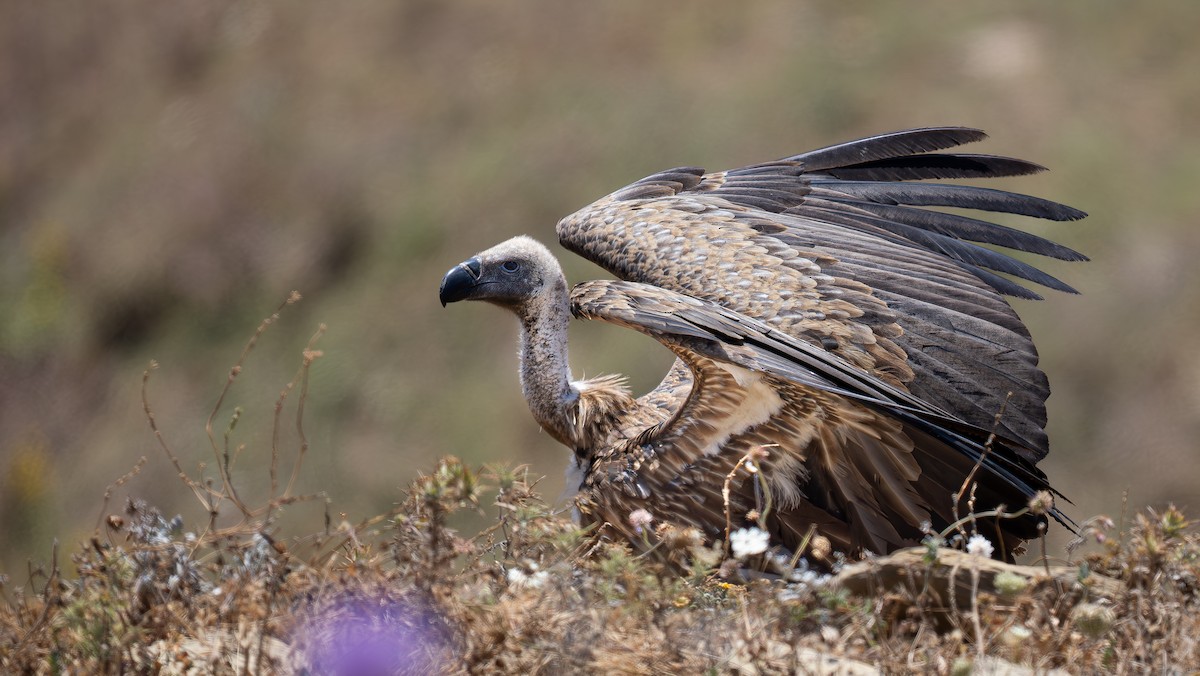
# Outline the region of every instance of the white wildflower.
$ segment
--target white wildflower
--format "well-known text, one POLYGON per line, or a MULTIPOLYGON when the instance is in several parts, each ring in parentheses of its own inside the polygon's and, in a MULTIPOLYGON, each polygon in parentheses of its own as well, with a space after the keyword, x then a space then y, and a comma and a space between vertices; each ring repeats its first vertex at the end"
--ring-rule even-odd
POLYGON ((739 559, 765 552, 769 545, 769 534, 765 531, 756 527, 735 530, 730 536, 730 545, 734 556, 739 559))
POLYGON ((510 586, 514 588, 538 588, 543 586, 549 579, 549 572, 541 570, 536 570, 532 573, 528 573, 520 568, 515 567, 508 569, 506 575, 510 586))
POLYGON ((994 551, 992 543, 985 537, 976 533, 969 538, 966 547, 968 554, 985 558, 991 558, 994 551))

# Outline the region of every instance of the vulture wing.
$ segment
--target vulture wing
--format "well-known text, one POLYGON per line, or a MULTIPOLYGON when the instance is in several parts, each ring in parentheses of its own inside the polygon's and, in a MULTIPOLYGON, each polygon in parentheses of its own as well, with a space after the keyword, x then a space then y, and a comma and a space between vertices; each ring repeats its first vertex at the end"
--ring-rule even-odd
MULTIPOLYGON (((780 512, 803 513, 805 518, 772 522, 784 541, 797 542, 812 522, 844 552, 863 547, 880 553, 921 541, 923 523, 948 523, 955 517, 950 498, 979 463, 977 498, 987 505, 1023 505, 1037 490, 1051 490, 1044 474, 1002 439, 993 439, 990 451, 984 451, 990 433, 953 419, 901 389, 849 365, 835 355, 736 312, 681 293, 634 282, 594 281, 578 284, 572 292, 572 311, 577 317, 601 319, 648 334, 669 347, 694 374, 695 385, 672 417, 623 447, 615 447, 595 458, 587 487, 618 490, 657 502, 665 514, 708 514, 694 521, 711 529, 724 523, 723 480, 746 453, 757 447, 780 447, 761 462, 780 512)), ((996 523, 993 538, 1004 551, 1037 535, 1035 518, 996 523)), ((739 513, 756 506, 751 496, 740 495, 739 513)), ((608 522, 619 523, 622 515, 607 515, 608 522)))
MULTIPOLYGON (((560 243, 628 282, 591 282, 572 291, 574 313, 622 324, 649 334, 667 345, 691 371, 693 384, 669 420, 650 428, 625 450, 597 460, 591 482, 613 481, 640 494, 691 496, 693 509, 722 509, 704 491, 720 490, 721 482, 697 480, 708 472, 727 473, 749 448, 775 444, 793 453, 772 453, 769 476, 774 494, 842 545, 884 551, 919 539, 921 521, 948 519, 951 495, 983 454, 979 498, 986 504, 1019 505, 1048 484, 1035 463, 1047 454, 1045 400, 1050 392, 1029 333, 1003 296, 1040 297, 1004 274, 1067 292, 1074 289, 1028 264, 976 243, 990 244, 1066 260, 1086 260, 1081 254, 1030 233, 955 214, 916 207, 958 207, 1060 220, 1082 219, 1084 213, 1046 200, 990 189, 904 180, 1011 176, 1039 171, 1037 164, 997 156, 935 152, 986 137, 974 128, 931 128, 899 132, 841 144, 772 162, 718 173, 692 168, 674 169, 645 178, 560 221, 560 243), (988 454, 983 449, 991 430, 999 437, 988 454), (689 491, 660 491, 669 484, 689 491)), ((1026 539, 1036 534, 1034 519, 1006 522, 996 533, 1026 539)), ((678 367, 662 386, 679 394, 678 367)))
POLYGON ((1003 296, 1041 298, 1032 291, 998 272, 1071 293, 1074 289, 1034 267, 976 242, 1069 260, 1086 260, 1082 254, 1029 233, 956 214, 915 207, 940 206, 1013 213, 1056 220, 1082 219, 1083 212, 1042 199, 974 186, 902 182, 913 179, 1010 176, 1041 171, 1041 166, 1020 160, 986 155, 933 152, 985 138, 983 131, 963 128, 930 128, 898 132, 841 144, 764 164, 711 174, 697 168, 678 168, 647 177, 563 219, 556 228, 562 245, 620 277, 706 300, 760 321, 778 331, 836 354, 842 360, 977 428, 992 429, 997 412, 1005 411, 996 431, 1015 442, 1015 452, 1034 462, 1047 454, 1045 401, 1050 391, 1027 330, 1003 296))

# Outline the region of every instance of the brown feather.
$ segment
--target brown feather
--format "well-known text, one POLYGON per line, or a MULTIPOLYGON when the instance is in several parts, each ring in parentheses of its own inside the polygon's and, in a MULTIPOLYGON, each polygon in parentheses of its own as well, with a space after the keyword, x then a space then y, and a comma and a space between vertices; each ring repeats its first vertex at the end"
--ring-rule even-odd
MULTIPOLYGON (((560 266, 548 251, 525 237, 502 243, 453 269, 443 282, 442 300, 486 299, 513 310, 522 321, 522 383, 538 423, 573 450, 581 475, 576 503, 585 522, 601 523, 637 544, 646 540, 628 520, 633 509, 647 508, 659 522, 694 525, 710 540, 724 539, 727 518, 737 528, 761 508, 764 490, 774 500, 768 515, 758 514, 776 545, 796 549, 812 527, 846 554, 886 551, 918 543, 929 527, 944 528, 966 507, 951 502, 967 475, 975 476, 977 508, 1019 507, 1037 491, 1052 489, 1035 463, 1047 454, 1045 402, 1049 390, 1029 333, 1004 296, 1037 296, 995 270, 1061 290, 1071 288, 1033 266, 972 242, 1004 246, 1066 260, 1086 258, 1063 246, 1010 227, 918 207, 950 206, 1073 221, 1083 213, 1042 199, 970 186, 904 183, 914 179, 986 178, 1040 172, 1036 164, 998 156, 938 152, 985 137, 978 129, 946 127, 902 131, 844 143, 770 162, 719 173, 687 166, 661 172, 629 185, 561 220, 556 230, 562 244, 624 280, 584 282, 567 294, 560 266), (651 335, 678 358, 658 387, 636 400, 618 376, 567 382, 566 307, 577 317, 607 321, 651 335), (747 457, 757 457, 757 475, 734 470, 747 457)), ((980 524, 1002 557, 1011 557, 1045 520, 1029 516, 980 524)))

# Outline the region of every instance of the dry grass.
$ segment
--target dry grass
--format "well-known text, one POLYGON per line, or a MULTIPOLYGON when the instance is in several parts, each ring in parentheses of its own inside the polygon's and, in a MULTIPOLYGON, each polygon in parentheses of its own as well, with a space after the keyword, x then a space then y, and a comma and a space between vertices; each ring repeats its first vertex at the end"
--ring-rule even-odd
POLYGON ((1200 660, 1197 582, 1200 539, 1178 511, 1138 514, 1128 532, 1115 535, 1074 567, 1074 579, 1036 576, 1037 567, 979 577, 978 569, 996 566, 970 556, 938 557, 937 549, 893 567, 875 561, 871 594, 839 578, 792 582, 764 579, 732 585, 714 567, 697 564, 686 574, 664 557, 633 555, 626 546, 595 540, 537 497, 525 472, 490 470, 477 474, 451 457, 415 483, 397 510, 354 525, 344 524, 284 544, 271 536, 265 513, 234 528, 197 530, 134 500, 108 520, 103 531, 70 557, 76 575, 66 576, 56 562, 48 571, 33 571, 24 589, 11 589, 0 617, 0 668, 7 673, 282 673, 367 674, 464 672, 537 673, 792 673, 840 658, 839 668, 956 673, 978 659, 999 659, 1040 670, 1132 673, 1177 671, 1200 660), (467 538, 447 525, 456 513, 488 504, 496 516, 491 528, 467 538), (956 601, 953 590, 928 580, 947 573, 955 565, 971 591, 956 601))
MULTIPOLYGON (((184 489, 192 492, 206 516, 192 524, 131 498, 118 513, 103 513, 93 537, 62 562, 56 550, 48 566, 29 570, 21 586, 4 579, 5 602, 0 609, 0 671, 7 673, 271 673, 326 674, 461 673, 849 673, 900 672, 967 673, 982 665, 1079 672, 1167 673, 1200 663, 1200 537, 1178 509, 1137 513, 1127 527, 1099 517, 1084 524, 1078 542, 1096 550, 1078 560, 1013 567, 959 551, 972 524, 929 539, 927 546, 819 576, 797 560, 745 557, 737 565, 723 559, 725 543, 705 543, 695 533, 660 523, 639 549, 599 539, 541 498, 527 471, 493 467, 478 471, 449 456, 414 482, 394 510, 354 523, 333 521, 327 502, 317 531, 289 536, 280 519, 300 502, 321 505, 321 495, 292 495, 307 447, 303 422, 309 368, 322 354, 314 347, 323 327, 303 351, 298 370, 276 400, 266 496, 254 502, 236 491, 237 460, 246 448, 235 441, 237 409, 222 434, 214 428, 227 395, 261 334, 278 319, 278 312, 262 322, 232 369, 206 425, 214 468, 192 476, 159 431, 149 394, 144 390, 146 416, 184 489), (297 445, 288 480, 280 480, 285 451, 278 440, 293 392, 297 445), (455 528, 464 515, 484 516, 489 525, 470 537, 455 528)), ((127 490, 145 463, 144 458, 105 492, 105 512, 115 491, 127 490)), ((827 557, 813 541, 807 554, 827 557)))

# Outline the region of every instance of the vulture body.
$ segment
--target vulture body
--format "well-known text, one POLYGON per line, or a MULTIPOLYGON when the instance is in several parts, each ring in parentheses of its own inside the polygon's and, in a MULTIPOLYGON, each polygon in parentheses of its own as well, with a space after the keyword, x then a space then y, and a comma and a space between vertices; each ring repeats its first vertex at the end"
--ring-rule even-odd
MULTIPOLYGON (((966 216, 920 207, 955 207, 1063 221, 1083 218, 1085 213, 1047 200, 987 188, 909 181, 1023 175, 1043 170, 1039 165, 1000 156, 937 152, 986 138, 980 130, 950 127, 907 130, 844 143, 767 163, 714 173, 686 166, 644 178, 562 219, 556 229, 561 244, 620 278, 580 283, 569 291, 558 261, 543 245, 519 236, 476 255, 447 272, 440 289, 440 301, 486 300, 515 312, 521 323, 521 382, 533 415, 544 430, 572 450, 579 491, 575 500, 584 523, 602 523, 639 543, 630 513, 645 508, 656 522, 696 526, 713 542, 726 538, 727 506, 736 527, 770 495, 770 510, 757 516, 774 544, 794 551, 812 527, 845 554, 882 553, 919 543, 930 527, 939 531, 969 510, 953 499, 970 477, 976 510, 1024 508, 1038 492, 1053 490, 1037 464, 1047 453, 1045 401, 1050 391, 1028 331, 1004 297, 1041 298, 1013 278, 1068 292, 1075 290, 1041 270, 980 243, 1066 260, 1087 260, 1077 252, 1032 234, 966 216), (615 323, 652 336, 678 357, 658 388, 636 399, 615 376, 572 382, 567 362, 566 327, 572 316, 615 323), (753 451, 764 485, 733 469, 753 451), (734 473, 727 505, 721 490, 734 473)), ((1047 514, 1064 523, 1070 521, 1054 507, 1015 518, 981 520, 977 527, 995 546, 996 557, 1009 558, 1039 532, 1047 514)))

